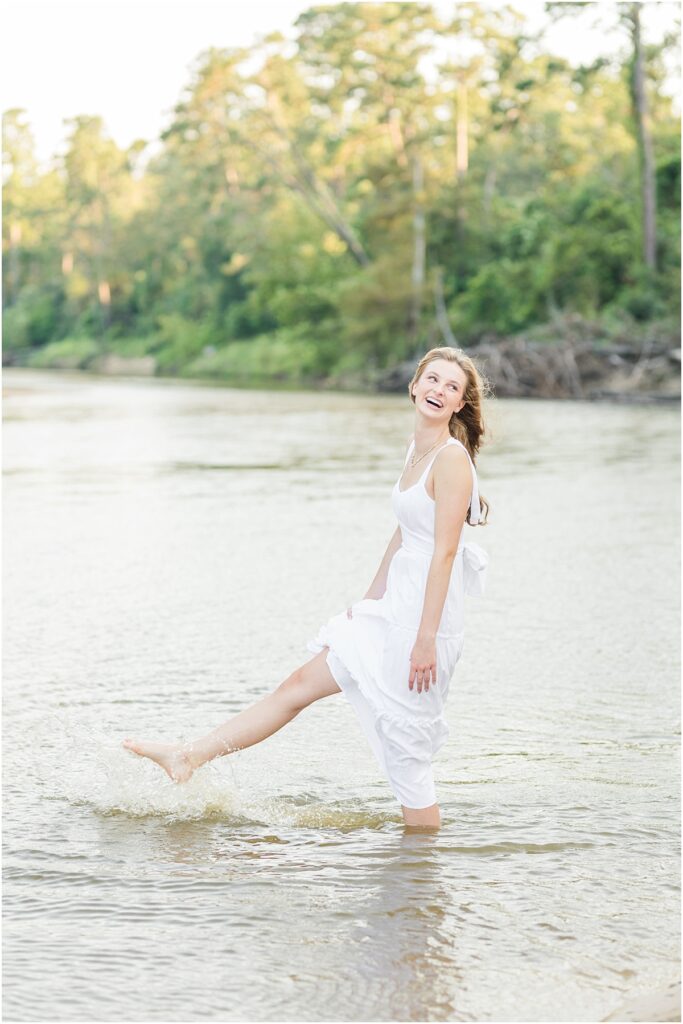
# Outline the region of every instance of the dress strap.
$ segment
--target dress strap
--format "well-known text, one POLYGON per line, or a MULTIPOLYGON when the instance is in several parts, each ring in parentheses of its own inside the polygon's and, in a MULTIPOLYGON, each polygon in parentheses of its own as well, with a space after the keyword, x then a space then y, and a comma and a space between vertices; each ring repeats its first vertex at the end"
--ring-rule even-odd
POLYGON ((426 470, 424 476, 431 466, 439 452, 449 444, 454 443, 460 446, 465 452, 469 460, 472 472, 472 490, 470 506, 470 523, 473 525, 479 523, 482 517, 479 496, 477 474, 474 464, 469 452, 464 444, 456 438, 451 437, 435 454, 426 470))
POLYGON ((432 466, 436 458, 440 452, 442 450, 450 444, 453 438, 451 438, 443 444, 440 448, 438 448, 432 456, 422 474, 420 480, 424 479, 428 473, 432 466))
POLYGON ((409 458, 414 449, 415 444, 414 437, 410 443, 406 456, 404 463, 404 471, 407 466, 409 458))

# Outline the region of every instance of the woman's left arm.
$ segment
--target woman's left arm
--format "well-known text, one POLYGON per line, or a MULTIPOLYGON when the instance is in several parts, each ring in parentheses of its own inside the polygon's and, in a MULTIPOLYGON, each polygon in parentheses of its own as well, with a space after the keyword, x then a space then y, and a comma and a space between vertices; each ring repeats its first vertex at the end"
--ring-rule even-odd
POLYGON ((453 565, 470 501, 472 488, 472 474, 467 454, 458 446, 449 446, 434 462, 435 523, 435 537, 434 550, 427 579, 422 615, 415 644, 411 654, 409 684, 410 690, 416 682, 418 692, 428 691, 430 683, 436 684, 436 636, 447 594, 453 565))

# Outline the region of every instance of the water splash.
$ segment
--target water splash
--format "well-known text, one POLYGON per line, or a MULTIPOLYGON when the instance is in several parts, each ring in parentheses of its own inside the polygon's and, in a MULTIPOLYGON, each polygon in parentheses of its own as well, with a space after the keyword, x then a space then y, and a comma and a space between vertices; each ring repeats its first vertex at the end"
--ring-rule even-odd
POLYGON ((179 821, 225 822, 311 829, 330 829, 345 831, 368 828, 377 829, 400 822, 396 812, 374 810, 358 802, 322 803, 310 794, 263 796, 238 783, 230 764, 209 764, 196 771, 187 783, 176 784, 155 764, 119 748, 98 744, 96 752, 97 771, 75 773, 65 784, 64 794, 71 803, 90 805, 98 814, 109 815, 121 814, 136 818, 156 817, 179 821))
POLYGON ((98 746, 96 759, 99 770, 89 776, 81 774, 67 786, 66 796, 71 802, 88 804, 101 814, 124 814, 134 817, 162 817, 180 820, 231 820, 242 816, 240 795, 233 780, 210 766, 195 773, 189 781, 181 785, 175 783, 155 764, 122 749, 98 746))

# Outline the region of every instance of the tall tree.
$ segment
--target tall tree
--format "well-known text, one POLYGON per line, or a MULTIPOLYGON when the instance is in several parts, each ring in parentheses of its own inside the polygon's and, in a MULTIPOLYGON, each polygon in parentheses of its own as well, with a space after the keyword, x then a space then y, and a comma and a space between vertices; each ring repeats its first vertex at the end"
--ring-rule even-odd
MULTIPOLYGON (((642 37, 642 2, 616 3, 614 10, 617 17, 609 19, 615 27, 625 29, 629 44, 629 52, 624 65, 631 103, 635 138, 638 154, 642 232, 641 252, 644 265, 652 271, 656 270, 657 252, 656 201, 655 162, 653 138, 647 91, 647 62, 653 56, 644 45, 642 37)), ((587 11, 597 16, 598 22, 607 20, 609 7, 592 2, 546 2, 545 10, 557 19, 569 14, 580 14, 587 11)), ((661 45, 670 46, 676 40, 676 36, 666 36, 661 45)))
POLYGON ((97 311, 100 333, 106 332, 111 320, 112 278, 116 264, 113 246, 116 219, 124 215, 130 183, 128 156, 106 135, 101 117, 80 116, 67 120, 70 131, 63 160, 69 227, 68 268, 79 268, 78 276, 73 277, 70 284, 72 300, 80 300, 97 311))
POLYGON ((27 226, 27 218, 31 216, 32 192, 37 176, 37 165, 35 155, 33 134, 26 120, 26 111, 15 107, 3 115, 3 199, 4 207, 3 230, 3 247, 7 252, 5 281, 3 290, 4 304, 10 305, 17 300, 21 283, 20 257, 22 242, 27 226))
POLYGON ((629 80, 638 144, 642 197, 643 257, 645 263, 651 270, 656 270, 656 195, 653 145, 645 83, 644 62, 644 51, 641 33, 641 20, 640 3, 620 4, 621 15, 628 26, 632 42, 632 56, 629 80))

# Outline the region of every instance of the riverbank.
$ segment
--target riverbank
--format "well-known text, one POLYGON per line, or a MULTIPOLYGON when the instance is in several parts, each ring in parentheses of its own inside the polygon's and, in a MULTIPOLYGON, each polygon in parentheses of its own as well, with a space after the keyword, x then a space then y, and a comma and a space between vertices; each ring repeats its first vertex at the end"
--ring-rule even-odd
MULTIPOLYGON (((671 325, 654 325, 649 329, 606 333, 600 324, 577 316, 563 316, 555 325, 543 326, 525 333, 501 339, 489 337, 467 350, 488 378, 497 397, 602 400, 629 402, 681 401, 681 361, 680 332, 671 325)), ((379 390, 394 392, 406 390, 414 369, 414 363, 406 362, 379 376, 377 384, 379 390)))
MULTIPOLYGON (((482 344, 467 351, 490 380, 495 396, 501 397, 604 400, 631 402, 681 401, 681 349, 649 343, 639 349, 625 344, 600 346, 590 342, 561 342, 550 345, 517 339, 496 344, 482 344)), ((414 363, 404 363, 379 378, 377 389, 390 392, 406 390, 414 369, 414 363)))
MULTIPOLYGON (((678 324, 625 325, 621 331, 576 315, 564 315, 551 325, 544 325, 510 337, 484 336, 478 343, 465 348, 489 380, 493 394, 498 397, 534 398, 647 403, 681 401, 681 351, 678 324)), ((11 353, 3 358, 3 364, 32 368, 80 370, 103 376, 168 377, 220 383, 230 386, 338 390, 365 393, 405 393, 417 360, 408 360, 380 369, 367 364, 316 376, 274 369, 270 375, 227 371, 222 352, 208 352, 170 374, 161 359, 142 342, 136 349, 122 341, 118 350, 104 350, 90 339, 73 339, 52 343, 32 353, 11 353)), ((239 360, 227 360, 228 365, 239 365, 239 360)))

